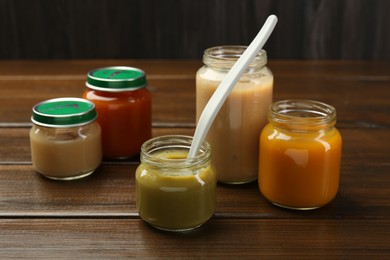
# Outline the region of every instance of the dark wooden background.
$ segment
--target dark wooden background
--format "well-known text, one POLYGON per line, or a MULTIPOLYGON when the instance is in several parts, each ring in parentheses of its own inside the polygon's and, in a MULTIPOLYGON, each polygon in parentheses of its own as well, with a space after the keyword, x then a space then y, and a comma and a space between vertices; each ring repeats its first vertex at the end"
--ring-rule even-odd
POLYGON ((249 45, 269 14, 276 14, 280 21, 265 47, 271 59, 324 59, 377 60, 390 59, 390 0, 384 0, 0 0, 0 59, 105 59, 109 58, 122 59, 201 59, 204 48, 218 45, 235 44, 249 45))

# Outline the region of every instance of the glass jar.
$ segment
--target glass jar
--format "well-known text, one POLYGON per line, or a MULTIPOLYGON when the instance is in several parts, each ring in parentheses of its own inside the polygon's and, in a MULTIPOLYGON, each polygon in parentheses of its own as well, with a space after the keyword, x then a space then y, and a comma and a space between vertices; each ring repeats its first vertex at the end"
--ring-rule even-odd
POLYGON ((336 119, 336 111, 334 107, 320 102, 305 100, 286 100, 276 102, 270 107, 269 116, 270 123, 264 128, 260 137, 259 176, 259 188, 264 197, 276 205, 288 208, 301 210, 318 208, 330 202, 335 197, 338 190, 341 158, 342 140, 340 133, 335 127, 336 119))
POLYGON ((136 68, 117 66, 97 69, 89 72, 87 78, 86 84, 87 88, 83 93, 82 97, 95 103, 97 111, 99 115, 98 122, 102 129, 102 133, 103 155, 105 158, 118 159, 128 158, 139 154, 141 146, 145 141, 151 138, 151 97, 150 92, 146 89, 147 83, 145 73, 141 70, 136 68))
POLYGON ((58 180, 71 180, 85 177, 93 173, 96 168, 100 165, 102 159, 101 136, 101 131, 100 127, 96 121, 97 115, 94 103, 78 98, 58 98, 41 102, 34 106, 32 110, 32 118, 33 126, 30 131, 30 139, 32 162, 35 169, 47 178, 58 180))
MULTIPOLYGON (((267 67, 267 56, 265 51, 261 50, 254 59, 235 86, 216 117, 207 135, 206 139, 210 144, 213 150, 213 162, 216 168, 218 181, 225 183, 239 184, 249 182, 257 179, 258 173, 258 138, 262 128, 266 125, 268 108, 272 102, 273 82, 273 76, 271 71, 267 67)), ((240 56, 246 51, 246 46, 220 46, 207 49, 204 52, 203 60, 204 66, 199 69, 196 75, 196 117, 198 121, 204 108, 216 89, 240 56)))
POLYGON ((187 231, 198 227, 205 223, 214 214, 216 203, 216 174, 214 168, 211 163, 211 152, 209 144, 204 142, 195 158, 187 159, 187 155, 189 151, 192 141, 192 137, 186 136, 172 135, 174 136, 162 136, 149 140, 142 145, 141 152, 141 163, 136 171, 136 205, 141 218, 153 226, 159 229, 171 231, 187 231))

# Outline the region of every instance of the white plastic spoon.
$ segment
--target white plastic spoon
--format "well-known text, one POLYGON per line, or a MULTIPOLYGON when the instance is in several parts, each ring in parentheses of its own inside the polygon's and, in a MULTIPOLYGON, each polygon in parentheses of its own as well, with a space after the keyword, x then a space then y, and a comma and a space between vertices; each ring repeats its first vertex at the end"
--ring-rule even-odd
POLYGON ((189 153, 187 158, 194 158, 204 141, 210 127, 224 102, 239 79, 250 63, 265 44, 273 30, 277 22, 277 17, 274 15, 270 15, 257 35, 245 51, 236 62, 222 81, 210 99, 202 112, 197 125, 189 153))

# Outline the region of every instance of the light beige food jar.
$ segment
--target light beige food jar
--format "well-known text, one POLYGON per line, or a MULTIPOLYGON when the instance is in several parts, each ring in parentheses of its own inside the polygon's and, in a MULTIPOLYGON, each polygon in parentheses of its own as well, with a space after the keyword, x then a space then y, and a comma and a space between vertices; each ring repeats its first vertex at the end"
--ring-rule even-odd
MULTIPOLYGON (((207 135, 206 139, 211 145, 213 152, 213 161, 217 171, 217 178, 219 182, 226 183, 237 184, 250 182, 256 180, 258 175, 258 139, 262 129, 266 125, 268 109, 272 102, 273 86, 273 75, 270 69, 266 66, 267 62, 267 58, 266 51, 261 50, 254 59, 235 86, 216 117, 207 135)), ((198 120, 209 99, 231 68, 246 49, 246 46, 218 46, 204 50, 203 60, 204 66, 197 71, 196 78, 196 118, 198 120)))
POLYGON ((80 98, 57 98, 44 101, 34 106, 32 110, 32 118, 33 126, 30 131, 30 139, 32 163, 35 169, 44 176, 51 179, 60 180, 71 180, 85 177, 93 173, 100 164, 102 159, 101 132, 101 128, 96 121, 97 113, 95 109, 95 105, 91 102, 80 98))

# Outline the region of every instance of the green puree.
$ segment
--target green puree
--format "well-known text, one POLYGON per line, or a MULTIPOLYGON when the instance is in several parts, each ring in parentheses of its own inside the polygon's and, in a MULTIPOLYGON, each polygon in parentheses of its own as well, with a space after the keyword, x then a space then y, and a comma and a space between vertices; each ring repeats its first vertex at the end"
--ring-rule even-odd
MULTIPOLYGON (((215 210, 216 176, 214 168, 209 165, 194 172, 193 169, 172 169, 166 170, 153 167, 141 163, 136 172, 136 204, 140 215, 145 221, 158 228, 166 230, 176 230, 174 231, 188 230, 199 226, 206 222, 213 214, 215 210)), ((167 151, 154 156, 161 158, 177 160, 184 160, 187 156, 187 152, 181 151, 167 151)))

